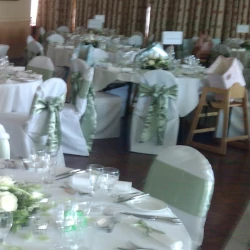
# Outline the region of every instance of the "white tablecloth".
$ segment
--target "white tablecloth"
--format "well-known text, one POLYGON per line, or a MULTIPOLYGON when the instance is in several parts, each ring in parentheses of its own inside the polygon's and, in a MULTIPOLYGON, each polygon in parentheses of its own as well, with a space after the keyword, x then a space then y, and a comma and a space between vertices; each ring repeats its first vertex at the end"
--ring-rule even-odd
MULTIPOLYGON (((195 109, 198 104, 199 100, 199 96, 201 89, 203 85, 203 81, 198 78, 182 77, 177 77, 178 87, 178 96, 177 103, 179 110, 180 118, 185 116, 195 109)), ((100 91, 106 87, 111 83, 117 80, 127 82, 140 83, 142 75, 137 73, 131 72, 122 72, 117 70, 113 70, 97 67, 95 67, 94 77, 93 82, 93 86, 96 91, 100 91)))
POLYGON ((21 82, 8 79, 5 83, 0 83, 0 112, 7 113, 12 112, 16 112, 29 113, 32 103, 34 95, 38 86, 42 83, 42 79, 26 82, 21 82))
POLYGON ((71 58, 74 51, 74 48, 64 47, 48 46, 47 55, 51 59, 55 66, 60 67, 70 67, 71 62, 71 58))
MULTIPOLYGON (((114 230, 110 233, 95 229, 92 233, 93 242, 94 242, 93 250, 114 250, 118 247, 126 247, 127 241, 132 241, 135 243, 140 244, 146 240, 150 240, 150 244, 155 245, 155 249, 166 249, 158 246, 162 246, 162 244, 147 237, 145 233, 142 231, 129 225, 129 223, 119 223, 115 225, 114 230)), ((33 239, 26 240, 21 237, 28 229, 23 229, 19 232, 15 234, 9 233, 6 239, 6 244, 14 246, 18 246, 25 250, 31 250, 38 249, 36 250, 53 249, 54 244, 60 244, 62 240, 59 233, 55 227, 53 215, 53 209, 50 218, 51 222, 47 232, 49 239, 47 240, 38 240, 35 235, 33 239)), ((172 224, 170 223, 157 221, 157 222, 148 220, 147 223, 151 226, 166 233, 163 235, 159 234, 159 237, 167 237, 167 240, 183 241, 183 250, 191 250, 191 240, 185 228, 182 224, 178 225, 172 224)), ((49 191, 52 195, 52 200, 55 199, 55 201, 71 199, 74 200, 74 196, 67 194, 63 189, 59 187, 66 180, 57 181, 54 187, 49 189, 49 191)), ((105 201, 105 199, 98 200, 98 197, 93 199, 92 207, 100 206, 121 207, 126 211, 141 212, 123 203, 113 203, 105 201)), ((158 215, 175 216, 168 207, 166 209, 152 213, 158 215)), ((18 177, 19 181, 22 173, 27 181, 26 170, 23 170, 21 174, 18 169, 18 177)), ((89 199, 92 199, 85 196, 82 196, 81 200, 78 196, 78 201, 89 199)), ((127 221, 130 217, 125 216, 122 221, 127 221)), ((15 179, 15 170, 12 170, 15 179)), ((79 249, 85 249, 84 247, 79 249)), ((100 214, 99 216, 104 216, 100 214)), ((33 182, 34 178, 32 178, 33 182)))

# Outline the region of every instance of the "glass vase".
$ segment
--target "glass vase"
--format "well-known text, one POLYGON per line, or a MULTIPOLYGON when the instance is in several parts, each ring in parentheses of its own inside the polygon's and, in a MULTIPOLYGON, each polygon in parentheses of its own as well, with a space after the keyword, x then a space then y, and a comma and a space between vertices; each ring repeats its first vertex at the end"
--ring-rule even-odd
POLYGON ((10 212, 0 212, 0 244, 2 244, 3 243, 5 238, 9 232, 12 226, 13 222, 13 214, 10 212))

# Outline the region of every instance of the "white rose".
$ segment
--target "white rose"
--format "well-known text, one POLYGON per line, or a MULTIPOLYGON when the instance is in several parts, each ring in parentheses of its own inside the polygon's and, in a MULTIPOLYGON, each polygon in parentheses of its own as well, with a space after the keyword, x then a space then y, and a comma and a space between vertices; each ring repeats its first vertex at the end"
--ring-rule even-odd
POLYGON ((0 186, 2 185, 6 186, 4 185, 9 186, 10 186, 14 185, 14 181, 11 177, 7 176, 0 176, 0 186))
POLYGON ((155 61, 153 60, 149 60, 148 63, 149 66, 151 66, 155 65, 155 61))
POLYGON ((17 202, 18 200, 16 196, 11 193, 7 191, 3 192, 0 192, 0 210, 8 212, 16 211, 18 206, 17 202))

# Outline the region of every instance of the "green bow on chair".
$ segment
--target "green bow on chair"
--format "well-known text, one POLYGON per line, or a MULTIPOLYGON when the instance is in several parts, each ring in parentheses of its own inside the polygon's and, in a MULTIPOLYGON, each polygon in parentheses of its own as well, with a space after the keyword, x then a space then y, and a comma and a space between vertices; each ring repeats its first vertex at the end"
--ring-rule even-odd
POLYGON ((168 111, 168 98, 177 99, 177 94, 178 88, 176 84, 171 87, 162 86, 156 85, 152 86, 141 84, 139 88, 139 97, 150 97, 152 98, 145 121, 143 130, 141 136, 141 142, 143 143, 148 141, 152 136, 152 125, 156 115, 157 145, 163 145, 165 128, 167 123, 168 111))
POLYGON ((97 124, 97 115, 95 105, 95 93, 92 87, 92 82, 90 81, 85 80, 82 76, 81 72, 75 72, 71 74, 71 79, 72 89, 71 93, 72 97, 72 102, 75 106, 77 97, 83 99, 87 98, 87 106, 85 112, 82 116, 80 120, 81 129, 86 141, 87 145, 89 151, 91 151, 97 124))
POLYGON ((60 146, 61 140, 61 134, 60 119, 59 114, 60 112, 63 108, 65 101, 66 95, 64 94, 58 97, 48 97, 45 99, 40 98, 37 94, 35 97, 33 103, 31 112, 31 116, 37 115, 43 111, 48 110, 49 115, 48 118, 48 124, 47 128, 43 128, 47 131, 48 138, 46 144, 47 151, 50 153, 57 151, 60 146))

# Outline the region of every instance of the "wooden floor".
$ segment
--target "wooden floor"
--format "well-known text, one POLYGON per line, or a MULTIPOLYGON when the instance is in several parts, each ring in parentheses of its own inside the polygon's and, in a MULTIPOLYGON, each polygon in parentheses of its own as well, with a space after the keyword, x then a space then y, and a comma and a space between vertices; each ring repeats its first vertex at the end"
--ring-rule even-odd
MULTIPOLYGON (((211 205, 208 215, 205 228, 205 235, 202 250, 219 250, 224 248, 230 238, 233 231, 240 219, 250 198, 250 156, 249 151, 228 147, 228 152, 226 156, 221 156, 203 151, 201 151, 207 158, 212 165, 215 177, 215 187, 211 205)), ((91 163, 99 163, 105 166, 109 166, 119 168, 121 173, 120 180, 132 181, 135 188, 142 189, 149 168, 153 160, 154 156, 128 152, 126 140, 126 136, 116 139, 94 140, 93 151, 89 157, 82 157, 66 155, 66 162, 67 166, 79 168, 84 168, 91 163)))

